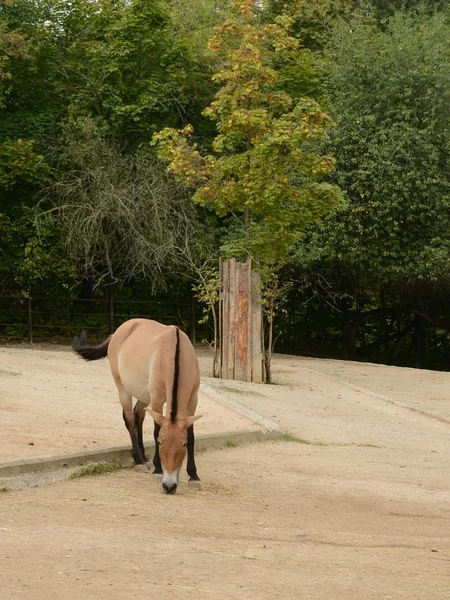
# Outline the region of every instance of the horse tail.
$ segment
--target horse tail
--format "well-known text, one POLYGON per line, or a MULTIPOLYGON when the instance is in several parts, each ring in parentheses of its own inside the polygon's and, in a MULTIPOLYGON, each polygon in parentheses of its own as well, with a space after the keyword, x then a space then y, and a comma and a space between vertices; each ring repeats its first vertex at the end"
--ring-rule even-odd
POLYGON ((79 336, 74 337, 72 344, 72 349, 80 356, 85 360, 90 361, 102 359, 107 356, 108 347, 112 336, 110 336, 100 345, 96 347, 87 347, 87 337, 86 332, 84 329, 79 336))
POLYGON ((174 358, 174 375, 172 389, 172 397, 170 418, 172 423, 175 422, 178 410, 178 394, 179 372, 179 365, 180 343, 180 335, 179 328, 175 326, 176 332, 176 344, 174 358))

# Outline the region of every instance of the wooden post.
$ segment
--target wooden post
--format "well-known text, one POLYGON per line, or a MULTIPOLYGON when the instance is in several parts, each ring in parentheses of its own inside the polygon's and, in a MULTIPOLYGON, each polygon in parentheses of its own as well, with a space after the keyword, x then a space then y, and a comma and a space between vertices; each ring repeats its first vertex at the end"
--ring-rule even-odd
POLYGON ((221 355, 221 369, 220 376, 223 378, 228 378, 229 341, 229 282, 230 262, 227 262, 222 263, 221 284, 220 295, 221 293, 221 330, 222 334, 221 355))
POLYGON ((219 260, 219 299, 217 331, 218 341, 217 339, 218 347, 216 350, 216 356, 218 352, 218 359, 217 370, 214 374, 215 377, 222 377, 222 363, 223 355, 222 350, 223 328, 222 312, 223 310, 223 292, 222 288, 223 276, 223 262, 221 258, 219 260))
POLYGON ((235 328, 236 320, 236 297, 237 293, 236 284, 236 260, 232 258, 229 262, 229 310, 228 335, 228 362, 226 378, 231 379, 235 379, 235 349, 236 327, 235 328))
POLYGON ((247 330, 246 334, 247 340, 246 359, 246 381, 252 381, 252 371, 253 353, 254 341, 252 338, 253 326, 252 328, 253 316, 253 286, 252 275, 251 260, 248 256, 246 261, 247 271, 246 275, 247 279, 246 283, 247 295, 247 330))
POLYGON ((252 346, 251 350, 252 374, 251 381, 260 382, 264 382, 264 373, 263 326, 262 316, 261 293, 261 286, 260 275, 255 272, 251 272, 251 291, 252 295, 251 310, 251 318, 252 336, 251 334, 252 346))
POLYGON ((242 381, 248 381, 247 374, 247 355, 251 349, 248 337, 249 309, 249 302, 250 298, 249 287, 249 263, 237 263, 236 268, 236 307, 235 330, 235 374, 234 379, 242 381))
POLYGON ((260 278, 258 274, 253 272, 251 268, 251 260, 247 259, 245 263, 237 263, 235 258, 220 264, 220 299, 221 363, 221 374, 223 378, 247 381, 262 382, 264 375, 263 364, 262 315, 260 285, 260 278))

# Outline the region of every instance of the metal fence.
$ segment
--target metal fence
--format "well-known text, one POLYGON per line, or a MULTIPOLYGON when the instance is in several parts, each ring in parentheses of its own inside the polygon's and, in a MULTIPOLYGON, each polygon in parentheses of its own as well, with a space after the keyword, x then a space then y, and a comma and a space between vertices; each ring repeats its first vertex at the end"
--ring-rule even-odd
MULTIPOLYGON (((101 338, 113 332, 122 323, 131 318, 147 318, 154 319, 166 324, 176 324, 190 336, 191 340, 195 343, 199 328, 196 319, 196 306, 193 298, 190 302, 172 302, 166 299, 134 300, 115 298, 111 292, 106 298, 75 298, 42 296, 30 298, 23 298, 12 296, 0 296, 0 336, 7 338, 26 339, 30 342, 62 338, 67 339, 85 329, 89 331, 92 339, 101 338)), ((208 335, 207 327, 199 326, 203 335, 208 335)))

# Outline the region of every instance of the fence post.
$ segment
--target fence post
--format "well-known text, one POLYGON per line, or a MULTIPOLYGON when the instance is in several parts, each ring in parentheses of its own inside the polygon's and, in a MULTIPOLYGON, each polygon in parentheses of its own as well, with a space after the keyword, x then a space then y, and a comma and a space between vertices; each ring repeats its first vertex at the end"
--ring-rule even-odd
POLYGON ((32 343, 32 301, 31 297, 28 297, 27 301, 28 309, 28 320, 27 318, 28 326, 28 341, 31 345, 32 343))
POLYGON ((111 283, 108 287, 109 312, 109 328, 110 334, 114 334, 114 303, 113 286, 111 283))

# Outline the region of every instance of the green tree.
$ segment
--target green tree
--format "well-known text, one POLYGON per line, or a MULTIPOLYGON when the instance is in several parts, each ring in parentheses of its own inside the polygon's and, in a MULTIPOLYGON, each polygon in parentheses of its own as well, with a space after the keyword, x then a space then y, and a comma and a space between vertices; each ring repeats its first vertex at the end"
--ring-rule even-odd
POLYGON ((329 51, 331 62, 329 84, 330 104, 335 124, 330 137, 329 150, 334 153, 337 163, 335 180, 349 199, 348 210, 327 217, 321 224, 311 228, 298 247, 296 261, 304 269, 309 265, 312 273, 331 273, 333 294, 339 289, 341 298, 354 298, 354 303, 344 300, 336 305, 341 309, 348 304, 356 310, 350 317, 355 325, 377 314, 383 319, 402 312, 418 314, 443 325, 441 300, 450 290, 448 268, 450 257, 450 84, 448 77, 450 50, 447 42, 450 31, 447 17, 441 13, 432 16, 397 13, 382 30, 366 20, 356 16, 350 23, 341 22, 335 29, 329 51))
MULTIPOLYGON (((316 143, 324 137, 331 121, 318 103, 306 96, 294 100, 280 85, 278 68, 284 57, 291 62, 293 52, 299 49, 298 41, 288 34, 292 20, 285 16, 277 17, 273 23, 263 24, 256 20, 256 4, 251 0, 232 2, 233 18, 216 28, 208 46, 221 58, 221 69, 212 77, 221 87, 214 100, 202 113, 216 124, 217 133, 209 153, 201 152, 196 144, 189 141, 194 129, 190 125, 181 130, 167 128, 154 137, 160 156, 169 162, 169 170, 194 190, 193 200, 200 206, 206 206, 222 218, 228 218, 227 232, 223 240, 222 251, 225 257, 249 255, 256 259, 263 280, 277 296, 284 287, 276 282, 277 274, 291 247, 305 226, 342 205, 340 189, 326 181, 334 166, 331 156, 317 153, 316 143)), ((267 305, 269 346, 266 358, 266 379, 270 381, 270 361, 275 297, 265 299, 267 305)))
POLYGON ((9 31, 21 36, 26 40, 27 54, 15 57, 10 63, 10 75, 7 81, 7 91, 0 115, 0 141, 21 139, 31 141, 38 144, 38 150, 43 150, 39 145, 40 140, 54 128, 59 116, 66 109, 66 102, 59 96, 60 90, 56 87, 57 73, 55 65, 56 52, 50 33, 50 20, 46 22, 42 7, 43 2, 39 1, 33 2, 25 0, 0 4, 0 19, 7 23, 9 31))
POLYGON ((322 51, 330 36, 330 31, 334 20, 339 17, 348 16, 357 8, 360 3, 359 0, 315 0, 315 2, 310 2, 307 0, 268 0, 266 7, 266 13, 267 17, 272 19, 281 14, 287 15, 293 19, 293 33, 307 49, 318 51, 322 51))
POLYGON ((107 125, 113 134, 124 143, 133 147, 149 137, 156 130, 167 124, 176 123, 185 102, 184 92, 187 76, 183 57, 179 46, 172 36, 168 8, 165 2, 137 0, 119 3, 111 1, 101 3, 99 13, 90 17, 90 35, 75 38, 70 46, 68 56, 63 58, 60 68, 65 74, 64 84, 66 94, 70 95, 70 111, 73 116, 91 115, 102 126, 107 125))
POLYGON ((48 170, 43 158, 33 150, 33 146, 31 142, 19 139, 15 141, 7 141, 0 144, 0 195, 2 187, 6 191, 10 189, 19 182, 35 184, 44 180, 48 170))
POLYGON ((278 74, 270 62, 276 53, 282 60, 283 53, 298 48, 298 42, 288 34, 291 21, 288 17, 278 17, 275 23, 260 26, 255 20, 255 7, 253 1, 234 2, 235 18, 216 28, 209 46, 222 57, 222 66, 213 79, 222 86, 211 105, 203 113, 216 123, 217 135, 213 142, 211 153, 202 155, 195 144, 189 142, 192 129, 189 125, 183 130, 166 129, 155 136, 160 156, 169 162, 169 170, 195 190, 193 198, 197 204, 211 208, 220 216, 233 215, 234 219, 224 246, 227 255, 258 255, 262 264, 280 263, 306 224, 319 218, 331 210, 343 205, 339 189, 324 180, 334 168, 331 156, 317 154, 313 143, 324 136, 330 120, 315 101, 305 97, 294 103, 291 97, 278 87, 278 74))
POLYGON ((12 61, 17 59, 28 60, 31 58, 28 52, 28 43, 25 35, 21 32, 10 28, 8 22, 1 18, 0 12, 0 109, 5 105, 5 97, 8 93, 9 89, 9 81, 11 78, 10 66, 12 61))
POLYGON ((212 79, 212 75, 219 68, 220 58, 208 48, 208 40, 212 36, 214 27, 224 22, 230 14, 230 0, 169 0, 169 12, 170 22, 168 34, 172 44, 178 48, 183 60, 182 65, 185 75, 182 97, 182 104, 178 104, 178 125, 189 123, 195 127, 196 135, 203 147, 208 147, 215 134, 214 124, 201 114, 204 107, 212 101, 218 86, 212 79))
MULTIPOLYGON (((80 170, 80 155, 72 151, 81 144, 79 132, 65 125, 81 116, 97 123, 90 131, 92 147, 106 138, 105 162, 111 145, 121 166, 136 167, 135 146, 164 124, 179 122, 187 109, 196 112, 193 90, 200 79, 200 67, 195 75, 189 76, 189 65, 195 53, 195 32, 190 28, 181 29, 181 5, 159 2, 107 0, 21 0, 0 4, 0 212, 4 234, 0 242, 2 257, 2 280, 11 292, 15 286, 25 289, 25 278, 39 285, 38 269, 45 273, 47 287, 52 263, 56 281, 61 282, 62 270, 57 268, 52 248, 67 249, 68 245, 60 243, 56 227, 34 229, 33 220, 27 211, 39 202, 42 210, 51 208, 50 194, 42 194, 42 189, 52 187, 50 181, 65 182, 80 170)), ((212 2, 205 2, 204 22, 199 28, 212 27, 207 18, 207 7, 214 9, 212 2)), ((156 170, 149 168, 150 181, 158 188, 156 170)), ((71 252, 79 267, 84 263, 71 252)), ((66 270, 71 286, 74 277, 66 270)), ((66 229, 62 235, 73 240, 66 229)), ((167 247, 162 243, 158 257, 167 247)), ((154 260, 154 268, 157 273, 159 262, 154 260)), ((209 78, 202 72, 202 82, 209 78)), ((213 87, 208 82, 210 98, 213 87)), ((148 242, 154 240, 150 230, 148 242)))

